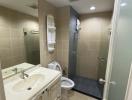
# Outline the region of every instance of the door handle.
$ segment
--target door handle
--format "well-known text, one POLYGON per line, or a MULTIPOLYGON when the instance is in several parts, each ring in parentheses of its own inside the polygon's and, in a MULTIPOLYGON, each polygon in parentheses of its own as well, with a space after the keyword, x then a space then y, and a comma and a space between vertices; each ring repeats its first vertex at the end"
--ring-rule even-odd
MULTIPOLYGON (((105 80, 101 78, 99 80, 100 84, 102 84, 106 83, 106 80, 105 80)), ((116 85, 116 82, 114 81, 110 81, 112 82, 108 82, 109 84, 116 85)))
POLYGON ((100 78, 99 81, 100 85, 101 84, 107 83, 106 82, 104 79, 100 78))

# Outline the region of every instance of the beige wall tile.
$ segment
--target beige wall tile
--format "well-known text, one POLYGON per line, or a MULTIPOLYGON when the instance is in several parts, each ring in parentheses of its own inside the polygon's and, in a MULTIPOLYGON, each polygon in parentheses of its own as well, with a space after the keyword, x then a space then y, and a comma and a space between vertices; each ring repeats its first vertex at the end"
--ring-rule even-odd
POLYGON ((37 29, 39 28, 38 23, 38 19, 34 17, 24 14, 20 13, 16 11, 12 10, 2 7, 0 7, 0 59, 2 62, 2 68, 9 67, 13 65, 14 65, 25 62, 26 61, 25 46, 24 41, 24 37, 23 28, 25 28, 29 30, 37 29))
MULTIPOLYGON (((47 64, 54 60, 58 61, 65 70, 65 66, 66 67, 68 67, 68 55, 69 43, 68 45, 69 41, 69 19, 70 11, 69 7, 65 7, 59 8, 54 7, 53 5, 47 2, 45 1, 47 0, 39 0, 39 17, 40 33, 40 44, 41 48, 40 46, 41 60, 41 64, 45 67, 47 67, 47 64), (56 25, 57 29, 56 36, 56 47, 55 52, 51 53, 50 54, 47 50, 46 33, 46 17, 48 14, 52 14, 55 18, 56 25)), ((69 68, 66 68, 67 69, 69 68)))
POLYGON ((69 58, 69 30, 70 14, 70 7, 66 6, 68 7, 64 7, 58 8, 57 17, 57 30, 58 28, 57 33, 57 54, 56 58, 58 62, 59 61, 62 67, 65 71, 67 74, 68 72, 68 68, 69 60, 68 62, 69 58))
POLYGON ((105 12, 103 13, 87 14, 81 15, 81 30, 79 34, 78 46, 77 67, 77 75, 80 75, 89 78, 98 80, 96 79, 103 77, 104 74, 101 75, 101 73, 105 73, 106 65, 107 64, 103 64, 100 66, 99 62, 98 57, 104 57, 106 60, 107 58, 109 42, 109 38, 108 40, 109 33, 108 29, 111 22, 111 18, 112 14, 111 12, 105 12))
POLYGON ((47 2, 45 1, 47 0, 39 0, 39 19, 40 33, 40 53, 41 57, 40 55, 41 59, 41 65, 44 65, 42 66, 47 67, 47 64, 54 60, 55 60, 56 50, 52 53, 49 53, 47 47, 47 37, 46 39, 47 34, 45 33, 47 33, 46 29, 47 31, 46 27, 47 23, 46 25, 46 18, 48 14, 52 14, 55 18, 55 22, 56 20, 56 7, 55 7, 51 4, 47 2))

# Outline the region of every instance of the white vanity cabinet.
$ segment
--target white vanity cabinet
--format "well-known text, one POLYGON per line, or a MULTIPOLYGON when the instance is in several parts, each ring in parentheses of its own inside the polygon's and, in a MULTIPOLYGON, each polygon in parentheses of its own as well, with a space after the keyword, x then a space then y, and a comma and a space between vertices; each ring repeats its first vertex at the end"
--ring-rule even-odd
POLYGON ((49 99, 48 98, 48 92, 46 88, 45 92, 44 90, 41 95, 37 98, 35 99, 38 100, 51 100, 49 99))
POLYGON ((59 81, 57 82, 55 82, 49 89, 49 100, 61 100, 61 82, 59 81))
POLYGON ((40 93, 42 94, 37 98, 35 99, 38 100, 61 100, 61 83, 60 78, 58 79, 54 82, 50 84, 47 88, 48 89, 46 89, 40 93))

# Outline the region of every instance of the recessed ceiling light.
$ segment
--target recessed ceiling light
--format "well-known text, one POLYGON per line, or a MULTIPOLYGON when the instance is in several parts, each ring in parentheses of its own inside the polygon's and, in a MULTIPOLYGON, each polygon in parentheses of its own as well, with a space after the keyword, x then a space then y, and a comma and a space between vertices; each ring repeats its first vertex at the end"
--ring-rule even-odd
POLYGON ((90 9, 91 10, 96 10, 96 7, 95 6, 91 6, 90 9))
POLYGON ((121 6, 123 7, 127 5, 128 4, 124 2, 120 4, 122 5, 121 6))

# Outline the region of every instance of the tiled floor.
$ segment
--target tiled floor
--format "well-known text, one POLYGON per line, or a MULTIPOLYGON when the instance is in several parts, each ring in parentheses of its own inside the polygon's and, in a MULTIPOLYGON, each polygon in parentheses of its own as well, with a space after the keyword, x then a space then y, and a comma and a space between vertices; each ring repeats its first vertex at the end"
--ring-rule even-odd
POLYGON ((103 89, 103 85, 99 84, 99 82, 97 80, 89 79, 85 77, 79 76, 75 76, 73 79, 75 83, 75 85, 74 89, 78 91, 82 91, 80 92, 93 96, 98 98, 102 98, 103 89))
POLYGON ((75 91, 69 91, 69 100, 98 100, 96 99, 95 99, 91 97, 85 95, 75 91))

